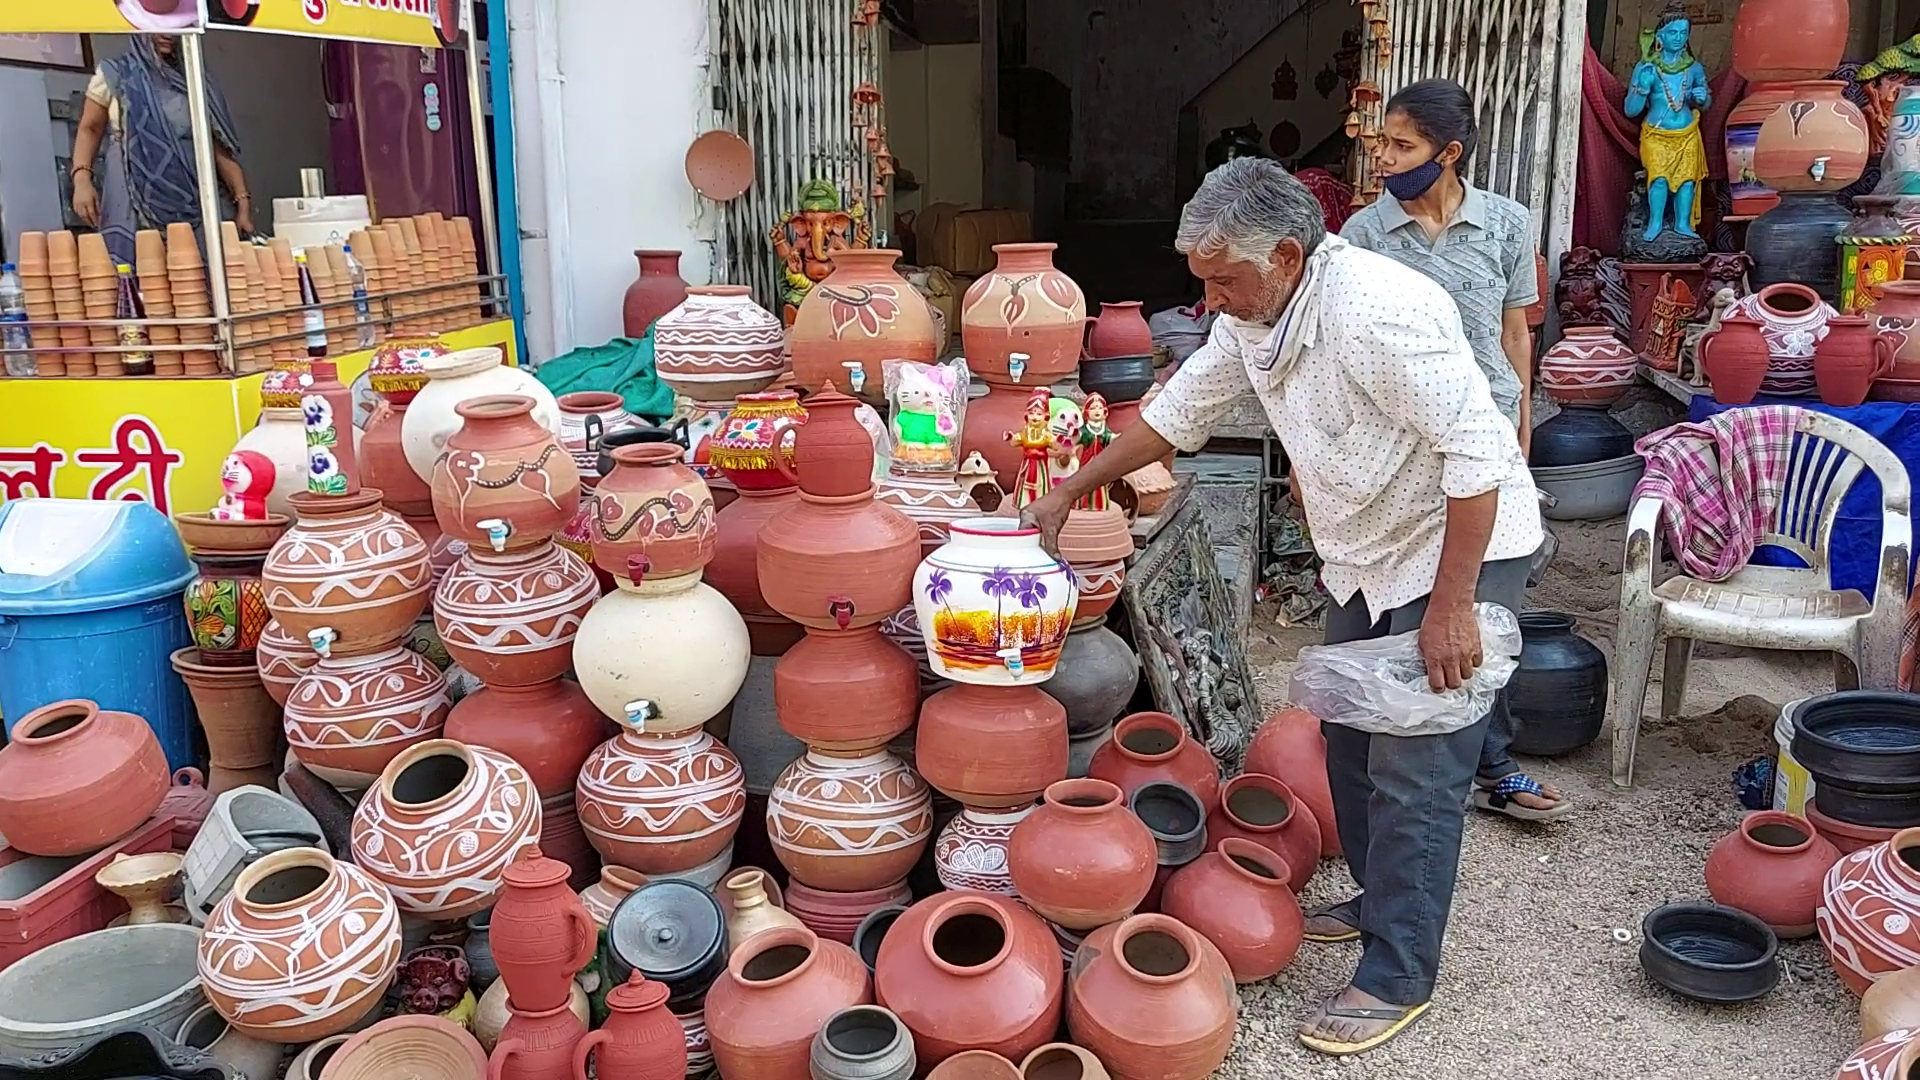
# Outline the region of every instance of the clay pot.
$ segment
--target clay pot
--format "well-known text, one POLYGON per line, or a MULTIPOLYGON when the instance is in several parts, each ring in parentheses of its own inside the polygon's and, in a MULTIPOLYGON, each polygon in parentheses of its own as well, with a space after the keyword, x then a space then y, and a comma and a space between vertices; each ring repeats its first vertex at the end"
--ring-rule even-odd
POLYGON ((813 889, 798 881, 790 881, 785 891, 785 908, 819 936, 851 945, 858 927, 875 911, 892 906, 904 906, 912 902, 912 893, 905 878, 882 888, 858 892, 836 893, 813 889))
POLYGON ((572 1080, 576 1051, 588 1035, 587 1027, 566 1003, 549 1010, 526 1010, 510 1002, 510 1014, 489 1057, 487 1080, 572 1080))
POLYGON ((530 372, 504 363, 504 351, 493 346, 420 357, 419 362, 428 380, 406 410, 402 430, 403 445, 408 462, 419 477, 431 483, 435 464, 450 437, 464 425, 455 408, 461 402, 487 396, 525 396, 535 400, 534 420, 557 437, 560 431, 560 414, 555 396, 530 372))
POLYGON ((712 285, 688 288, 686 300, 658 319, 653 328, 656 370, 663 381, 681 394, 700 402, 729 402, 739 395, 763 391, 777 379, 785 367, 786 335, 780 320, 754 303, 745 285, 712 285))
POLYGON ((1245 758, 1245 769, 1280 779, 1311 812, 1321 832, 1320 857, 1340 857, 1341 852, 1332 800, 1325 767, 1326 745, 1320 721, 1306 710, 1287 705, 1266 719, 1250 741, 1245 758))
POLYGON ((1017 1060, 1051 1039, 1059 1029, 1063 982, 1057 947, 1044 923, 1014 899, 990 894, 961 892, 933 896, 916 904, 898 918, 881 945, 875 967, 875 992, 878 1003, 894 1011, 911 1032, 922 1071, 970 1048, 990 1051, 1017 1060))
POLYGON ((1104 625, 1105 619, 1077 620, 1064 647, 1055 675, 1042 689, 1066 708, 1069 737, 1079 736, 1109 728, 1133 696, 1140 677, 1138 658, 1122 638, 1104 625))
POLYGON ((1913 1030, 1920 1027, 1920 967, 1903 969, 1889 975, 1870 986, 1862 997, 1859 1009, 1862 1041, 1867 1042, 1876 1041, 1894 1032, 1900 1032, 1911 1042, 1913 1030))
POLYGON ((1698 344, 1698 353, 1716 401, 1729 405, 1750 404, 1758 394, 1767 375, 1770 359, 1768 344, 1759 321, 1730 314, 1723 319, 1720 327, 1703 336, 1698 344))
POLYGON ((498 751, 524 767, 542 797, 571 796, 579 771, 589 755, 613 734, 613 726, 574 683, 561 678, 531 687, 489 687, 468 695, 451 709, 444 728, 445 738, 498 751))
MULTIPOLYGON (((512 1015, 505 982, 496 981, 479 997, 470 1021, 471 1030, 483 1049, 490 1054, 496 1045, 505 1026, 512 1015)), ((569 1008, 585 1027, 590 1024, 590 1003, 587 993, 575 982, 570 989, 569 1008)), ((287 1080, 293 1080, 291 1073, 287 1080)))
POLYGON ((810 1043, 828 1018, 843 1009, 873 1002, 866 969, 848 946, 819 938, 806 928, 785 927, 761 933, 729 959, 726 971, 706 993, 705 1018, 716 1064, 722 1075, 757 1080, 808 1080, 810 1043))
POLYGON ((924 780, 902 760, 884 750, 874 750, 857 757, 833 756, 811 750, 781 773, 768 798, 767 829, 775 854, 794 880, 824 891, 853 892, 879 888, 906 877, 919 859, 932 833, 931 794, 924 780))
POLYGON ((810 1047, 810 1067, 812 1075, 820 1080, 911 1080, 916 1062, 913 1036, 893 1013, 877 1006, 861 1005, 843 1010, 829 1018, 815 1037, 810 1047))
POLYGON ((1638 356, 1617 338, 1610 326, 1569 327, 1563 339, 1545 351, 1539 363, 1539 381, 1550 396, 1562 404, 1609 405, 1620 399, 1633 384, 1639 362, 1638 356))
POLYGON ((1248 983, 1270 978, 1288 967, 1303 940, 1304 918, 1299 903, 1287 884, 1291 871, 1284 859, 1260 844, 1237 837, 1228 837, 1198 859, 1174 872, 1165 885, 1160 898, 1160 910, 1197 931, 1220 951, 1238 983, 1248 983))
POLYGON ((1050 243, 994 244, 998 263, 992 272, 977 279, 968 290, 961 305, 962 339, 971 370, 995 384, 1046 385, 1073 373, 1079 359, 1086 316, 1085 297, 1073 280, 1053 267, 1052 254, 1058 245, 1050 243), (1025 356, 1024 363, 1012 361, 1015 353, 1025 356))
POLYGON ((1018 1066, 1002 1055, 986 1050, 966 1050, 947 1058, 934 1067, 927 1075, 929 1080, 1018 1080, 1020 1074, 1018 1066))
POLYGON ((1920 829, 1906 829, 1895 834, 1892 839, 1843 856, 1825 876, 1821 906, 1816 910, 1816 923, 1837 974, 1858 995, 1871 983, 1908 966, 1904 958, 1920 950, 1920 871, 1908 862, 1911 852, 1920 848, 1920 829))
POLYGON ((1212 848, 1231 836, 1250 840, 1275 852, 1285 860, 1290 871, 1289 885, 1296 893, 1303 889, 1317 869, 1322 843, 1320 826, 1306 803, 1277 778, 1257 773, 1244 773, 1225 784, 1217 807, 1209 814, 1207 826, 1208 843, 1212 848))
POLYGON ((303 676, 288 697, 284 715, 288 744, 298 761, 328 781, 355 789, 367 787, 408 747, 441 737, 450 707, 446 679, 430 661, 409 650, 394 646, 377 655, 323 659, 303 676))
POLYGON ((829 382, 805 400, 807 424, 788 428, 779 435, 778 444, 783 450, 790 446, 790 452, 769 458, 786 483, 799 486, 803 492, 824 497, 851 496, 871 492, 876 452, 873 435, 857 418, 858 401, 841 393, 829 382))
POLYGON ((724 882, 724 893, 727 899, 727 933, 730 955, 759 933, 779 927, 804 925, 798 918, 783 909, 767 894, 770 886, 778 896, 778 889, 766 872, 754 867, 733 872, 724 882))
POLYGON ((1015 826, 1033 811, 1030 805, 1001 812, 965 807, 942 828, 934 844, 934 864, 939 881, 948 889, 995 893, 1010 896, 1017 896, 1009 870, 1007 848, 1015 826))
POLYGON ((279 1043, 305 1043, 349 1030, 378 1005, 394 975, 401 953, 400 917, 392 894, 356 866, 336 861, 318 848, 301 847, 272 852, 241 871, 232 888, 208 916, 199 947, 198 968, 208 1001, 242 1034, 279 1043))
POLYGON ((431 489, 428 482, 414 473, 406 458, 403 437, 404 417, 409 405, 388 400, 378 403, 361 434, 358 452, 363 484, 383 491, 383 502, 396 513, 406 517, 432 517, 431 489))
POLYGON ((500 555, 484 548, 470 549, 444 577, 433 598, 434 623, 441 640, 454 662, 490 686, 532 687, 558 679, 572 668, 572 644, 582 621, 600 596, 600 586, 590 567, 572 552, 550 542, 500 555))
POLYGON ((1818 79, 1833 71, 1843 59, 1849 24, 1849 9, 1844 0, 1748 0, 1739 7, 1733 31, 1732 64, 1743 78, 1755 82, 1818 79))
POLYGON ((462 1026, 437 1016, 407 1015, 388 1018, 351 1037, 333 1054, 321 1075, 321 1080, 383 1080, 397 1076, 429 1080, 474 1080, 485 1075, 488 1057, 476 1039, 462 1026))
POLYGON ((367 488, 346 496, 293 495, 290 501, 299 520, 271 549, 261 572, 265 604, 287 633, 325 655, 344 658, 369 655, 390 648, 403 640, 429 602, 431 571, 426 544, 417 531, 381 505, 381 491, 367 488))
POLYGON ((1894 363, 1894 341, 1880 334, 1868 317, 1841 315, 1828 320, 1828 336, 1815 348, 1814 373, 1821 400, 1827 404, 1840 407, 1856 406, 1864 402, 1873 383, 1891 374, 1894 363))
POLYGON ((277 705, 283 707, 293 688, 304 674, 319 662, 319 658, 305 640, 295 638, 283 628, 277 620, 270 619, 264 628, 256 648, 256 658, 262 685, 277 705))
POLYGON ((1202 1080, 1223 1065, 1236 1027, 1238 1000, 1231 971, 1219 951, 1196 931, 1167 915, 1139 915, 1090 933, 1073 961, 1068 978, 1066 1016, 1074 1042, 1095 1054, 1115 1080, 1202 1080))
POLYGON ((1205 747, 1188 736, 1183 722, 1166 713, 1144 712, 1125 717, 1115 725, 1113 740, 1095 754, 1089 768, 1089 776, 1115 784, 1128 798, 1144 784, 1155 781, 1173 782, 1194 792, 1209 815, 1220 806, 1221 786, 1217 764, 1205 747))
POLYGON ((620 902, 634 890, 647 883, 647 878, 637 872, 615 865, 601 867, 597 881, 579 891, 579 897, 597 925, 603 928, 620 902))
POLYGON ((301 380, 301 400, 308 445, 308 493, 332 496, 346 495, 360 489, 360 476, 355 433, 352 421, 354 406, 350 390, 339 380, 336 362, 316 358, 309 363, 310 373, 301 380))
POLYGON ((831 382, 847 387, 853 377, 861 384, 851 388, 877 407, 884 406, 884 361, 899 359, 930 365, 938 359, 940 333, 928 304, 918 291, 893 269, 902 252, 891 249, 850 249, 831 252, 832 272, 809 291, 797 311, 789 337, 794 384, 812 393, 831 382), (859 365, 859 376, 851 375, 855 364, 859 365))
POLYGON ((599 462, 603 439, 610 434, 617 434, 636 428, 641 422, 625 408, 624 399, 618 394, 600 391, 582 391, 561 395, 558 399, 561 420, 560 443, 574 461, 585 487, 590 489, 601 477, 599 462))
POLYGON ((743 494, 758 491, 784 491, 795 484, 774 463, 777 454, 790 468, 793 464, 793 443, 783 435, 787 429, 806 423, 808 413, 799 403, 799 395, 791 389, 739 395, 717 431, 708 442, 708 460, 743 494))
POLYGON ((839 754, 858 754, 882 748, 913 725, 920 707, 918 664, 906 651, 871 627, 842 633, 811 631, 779 659, 774 670, 774 693, 780 728, 814 748, 839 754), (846 708, 849 700, 862 703, 858 709, 846 708))
POLYGON ((716 538, 713 554, 705 569, 703 580, 723 595, 746 619, 787 621, 765 602, 760 588, 757 559, 759 533, 764 523, 798 503, 797 490, 789 487, 775 490, 742 489, 740 498, 730 503, 715 516, 716 538))
POLYGON ((438 337, 393 337, 384 341, 376 348, 367 368, 368 384, 371 390, 393 406, 410 405, 427 383, 429 377, 423 362, 428 358, 448 355, 452 351, 438 337))
POLYGON ((688 285, 679 274, 680 250, 634 250, 638 265, 638 275, 623 293, 622 317, 624 337, 635 340, 642 338, 657 320, 684 302, 688 293, 688 285))
POLYGON ((1118 601, 1125 576, 1125 560, 1133 554, 1134 548, 1125 513, 1115 506, 1104 510, 1075 509, 1070 511, 1057 539, 1059 554, 1072 566, 1078 597, 1074 610, 1075 621, 1102 616, 1118 601))
POLYGON ((1127 810, 1120 788, 1104 780, 1063 780, 1047 788, 1043 804, 1016 826, 1008 848, 1010 872, 1017 893, 1028 905, 1050 921, 1070 929, 1085 930, 1121 920, 1136 909, 1152 887, 1158 854, 1149 829, 1127 810))
POLYGON ((666 1006, 668 991, 664 985, 649 981, 637 972, 606 996, 610 1015, 605 1025, 579 1042, 574 1055, 574 1080, 588 1080, 590 1063, 594 1069, 593 1075, 610 1080, 679 1080, 687 1074, 687 1052, 681 1026, 666 1006))
POLYGON ((592 752, 581 771, 575 797, 580 819, 593 845, 605 860, 651 875, 685 872, 721 854, 732 841, 745 809, 744 773, 731 752, 700 729, 665 735, 649 733, 640 718, 628 718, 620 734, 592 752))
POLYGON ((237 771, 265 768, 277 762, 282 712, 267 692, 257 667, 210 666, 202 661, 202 655, 193 647, 177 650, 169 656, 171 665, 187 686, 208 745, 210 763, 216 770, 237 771))
POLYGON ((912 593, 934 673, 955 682, 994 686, 1033 685, 1051 678, 1075 614, 1077 591, 1070 568, 1040 547, 1039 530, 1023 528, 1012 518, 985 518, 952 525, 950 541, 924 560, 913 576, 912 593))
POLYGON ((618 577, 631 577, 630 561, 637 556, 646 559, 647 575, 663 578, 699 572, 714 557, 716 537, 714 498, 706 483, 682 462, 680 448, 672 444, 646 443, 616 447, 612 454, 615 469, 595 488, 592 516, 594 562, 603 570, 618 577))
POLYGON ((1034 1050, 1020 1065, 1021 1080, 1108 1080, 1108 1073, 1098 1059, 1084 1049, 1067 1043, 1051 1043, 1034 1050))
POLYGON ((1835 1078, 1870 1080, 1892 1080, 1911 1075, 1913 1070, 1920 1065, 1920 1041, 1911 1030, 1894 1030, 1860 1047, 1840 1066, 1835 1078))
POLYGON ((619 720, 641 692, 658 707, 661 716, 648 727, 653 732, 686 731, 701 727, 726 709, 745 680, 751 649, 746 623, 718 592, 699 581, 697 573, 664 578, 645 576, 637 564, 628 568, 633 577, 620 578, 617 589, 603 597, 583 620, 574 644, 574 668, 581 687, 605 715, 619 720))
POLYGON ((1761 124, 1755 147, 1755 170, 1760 180, 1778 192, 1839 192, 1859 179, 1867 165, 1870 146, 1868 127, 1862 111, 1842 95, 1848 84, 1836 81, 1804 81, 1791 84, 1792 97, 1761 124))
POLYGON ((165 756, 153 731, 142 718, 129 713, 102 710, 95 702, 75 699, 54 702, 28 712, 14 724, 9 743, 0 750, 0 833, 18 851, 41 856, 70 856, 94 852, 129 834, 148 820, 167 792, 170 776, 165 756))
POLYGON ((600 931, 578 896, 568 889, 569 866, 544 856, 536 846, 507 868, 502 877, 503 887, 491 917, 489 938, 501 979, 516 1006, 538 1011, 567 1007, 574 975, 593 959, 600 931))
POLYGON ((1052 784, 1066 777, 1067 764, 1066 714, 1064 708, 1036 687, 985 687, 961 683, 930 696, 921 708, 915 744, 915 765, 931 785, 962 805, 985 809, 1027 806, 1052 784))
POLYGON ((494 395, 462 401, 454 408, 464 425, 447 440, 445 450, 435 464, 431 480, 436 518, 444 533, 483 550, 502 552, 522 550, 548 542, 570 522, 580 505, 580 472, 553 433, 534 419, 535 399, 514 395, 494 395))
POLYGON ((979 517, 980 506, 963 490, 951 474, 900 474, 891 472, 878 483, 876 498, 900 511, 915 523, 919 530, 923 557, 931 554, 947 542, 951 525, 955 522, 979 517))
POLYGON ((492 905, 499 893, 505 868, 526 852, 535 851, 541 824, 540 797, 530 777, 518 763, 496 751, 442 739, 416 745, 395 758, 355 809, 352 840, 357 865, 392 891, 403 913, 436 921, 461 920, 492 905))
MULTIPOLYGON (((1848 211, 1831 192, 1786 191, 1776 196, 1780 203, 1748 225, 1745 249, 1751 260, 1747 280, 1750 288, 1761 290, 1776 286, 1801 286, 1833 306, 1844 302, 1841 280, 1842 251, 1835 245, 1852 220, 1848 211)), ((1811 358, 1816 337, 1774 335, 1771 319, 1765 319, 1777 369, 1783 357, 1805 361, 1790 366, 1800 389, 1790 389, 1779 372, 1771 373, 1766 388, 1768 393, 1800 393, 1812 390, 1811 358)), ((1750 297, 1741 300, 1730 310, 1755 314, 1745 303, 1750 297)), ((1784 114, 1788 106, 1782 106, 1774 115, 1784 114)), ((1837 313, 1828 308, 1825 315, 1837 313)))
MULTIPOLYGON (((1011 491, 1017 486, 1022 459, 1022 450, 1012 445, 1005 437, 1007 432, 1017 430, 1022 426, 1029 390, 1019 387, 996 386, 990 384, 987 396, 969 399, 961 440, 961 453, 969 455, 978 453, 994 472, 996 481, 1003 491, 1011 491)), ((1138 423, 1138 403, 1110 404, 1109 427, 1117 434, 1122 430, 1116 422, 1126 418, 1138 423)))
POLYGON ((254 666, 258 638, 270 616, 264 598, 260 574, 269 551, 290 526, 291 519, 275 514, 262 521, 221 521, 204 514, 179 514, 173 518, 198 572, 184 592, 184 603, 189 625, 202 665, 225 668, 254 666))
POLYGON ((1155 350, 1150 327, 1142 314, 1142 303, 1138 301, 1101 303, 1100 315, 1092 319, 1087 341, 1087 354, 1094 359, 1148 355, 1155 350))
POLYGON ((1840 857, 1839 850, 1819 835, 1804 818, 1779 812, 1767 811, 1748 814, 1738 829, 1719 840, 1709 853, 1705 869, 1708 890, 1715 902, 1747 912, 1769 925, 1778 937, 1791 939, 1811 936, 1815 931, 1814 912, 1820 903, 1822 885, 1829 870, 1840 857))
POLYGON ((1759 180, 1755 168, 1755 153, 1760 126, 1779 106, 1794 97, 1790 86, 1773 83, 1749 84, 1749 93, 1737 103, 1726 121, 1725 151, 1729 181, 1733 197, 1733 214, 1753 217, 1765 213, 1779 204, 1779 195, 1759 180))

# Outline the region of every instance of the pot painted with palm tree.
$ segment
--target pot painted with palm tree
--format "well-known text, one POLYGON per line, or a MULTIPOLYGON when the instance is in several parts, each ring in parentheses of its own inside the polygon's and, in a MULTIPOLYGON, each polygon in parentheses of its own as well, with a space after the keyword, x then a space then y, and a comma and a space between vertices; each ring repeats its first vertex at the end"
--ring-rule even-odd
POLYGON ((1024 528, 1013 518, 980 518, 952 523, 948 542, 927 557, 916 571, 913 588, 914 603, 933 674, 949 680, 977 685, 1005 686, 1038 684, 1052 677, 1075 613, 1078 596, 1071 567, 1043 550, 1038 529, 1024 528))

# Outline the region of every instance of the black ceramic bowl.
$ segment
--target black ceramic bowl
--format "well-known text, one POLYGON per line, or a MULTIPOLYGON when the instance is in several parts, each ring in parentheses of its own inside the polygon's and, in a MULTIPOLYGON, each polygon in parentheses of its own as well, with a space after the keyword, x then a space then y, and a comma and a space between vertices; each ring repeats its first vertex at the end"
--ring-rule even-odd
POLYGON ((612 451, 619 446, 659 442, 675 442, 684 447, 686 443, 685 424, 681 422, 671 429, 642 424, 605 435, 600 442, 597 462, 600 475, 604 477, 613 471, 612 451))
POLYGON ((1856 790, 1831 781, 1816 779, 1813 801, 1820 813, 1838 822, 1869 828, 1898 829, 1920 826, 1920 792, 1881 793, 1856 790))
POLYGON ((1099 393, 1108 403, 1113 404, 1137 401, 1151 388, 1155 379, 1152 355, 1139 355, 1083 360, 1079 364, 1078 383, 1085 393, 1099 393))
POLYGON ((1920 793, 1920 695, 1883 691, 1854 690, 1821 695, 1801 701, 1789 714, 1794 730, 1791 746, 1794 758, 1814 777, 1818 788, 1830 784, 1860 792, 1880 794, 1920 793))
POLYGON ((1197 796, 1182 785, 1170 782, 1153 782, 1140 786, 1129 799, 1129 808, 1148 828, 1156 843, 1158 862, 1161 866, 1183 866, 1197 858, 1206 848, 1205 809, 1197 796))
POLYGON ((1649 978, 1682 996, 1707 1003, 1730 1004, 1754 1000, 1772 991, 1779 979, 1778 942, 1773 931, 1753 916, 1729 907, 1699 901, 1666 905, 1649 913, 1643 921, 1639 959, 1649 978))
POLYGON ((667 985, 670 993, 669 1005, 681 1005, 702 997, 727 964, 725 913, 712 892, 696 884, 670 879, 651 882, 631 892, 615 909, 606 927, 611 985, 621 985, 635 969, 647 978, 667 985))
POLYGON ((1588 406, 1565 406, 1557 415, 1536 427, 1532 432, 1529 465, 1537 467, 1559 467, 1590 464, 1634 454, 1632 433, 1610 415, 1604 407, 1588 406))

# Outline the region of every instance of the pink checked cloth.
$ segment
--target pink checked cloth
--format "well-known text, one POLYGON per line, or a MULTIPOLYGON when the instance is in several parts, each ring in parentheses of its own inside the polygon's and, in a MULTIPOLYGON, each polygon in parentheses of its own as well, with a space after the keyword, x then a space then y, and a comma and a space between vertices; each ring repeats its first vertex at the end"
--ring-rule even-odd
POLYGON ((1633 491, 1634 502, 1649 495, 1662 501, 1661 525, 1684 573, 1696 579, 1713 582, 1723 581, 1744 567, 1775 516, 1789 468, 1798 410, 1786 405, 1728 409, 1701 423, 1683 423, 1650 433, 1637 442, 1634 450, 1646 460, 1646 472, 1633 491))

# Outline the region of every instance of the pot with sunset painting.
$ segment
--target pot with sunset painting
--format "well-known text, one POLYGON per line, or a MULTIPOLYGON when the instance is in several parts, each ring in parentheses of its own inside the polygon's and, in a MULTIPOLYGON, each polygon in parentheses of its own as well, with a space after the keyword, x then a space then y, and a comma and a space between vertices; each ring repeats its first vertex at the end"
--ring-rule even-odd
POLYGON ((1078 595, 1071 568, 1041 548, 1039 529, 1023 528, 1012 518, 982 518, 953 523, 948 543, 922 561, 913 578, 913 600, 928 648, 930 666, 936 675, 958 682, 1000 686, 1037 684, 1051 678, 1073 619, 1078 595))

